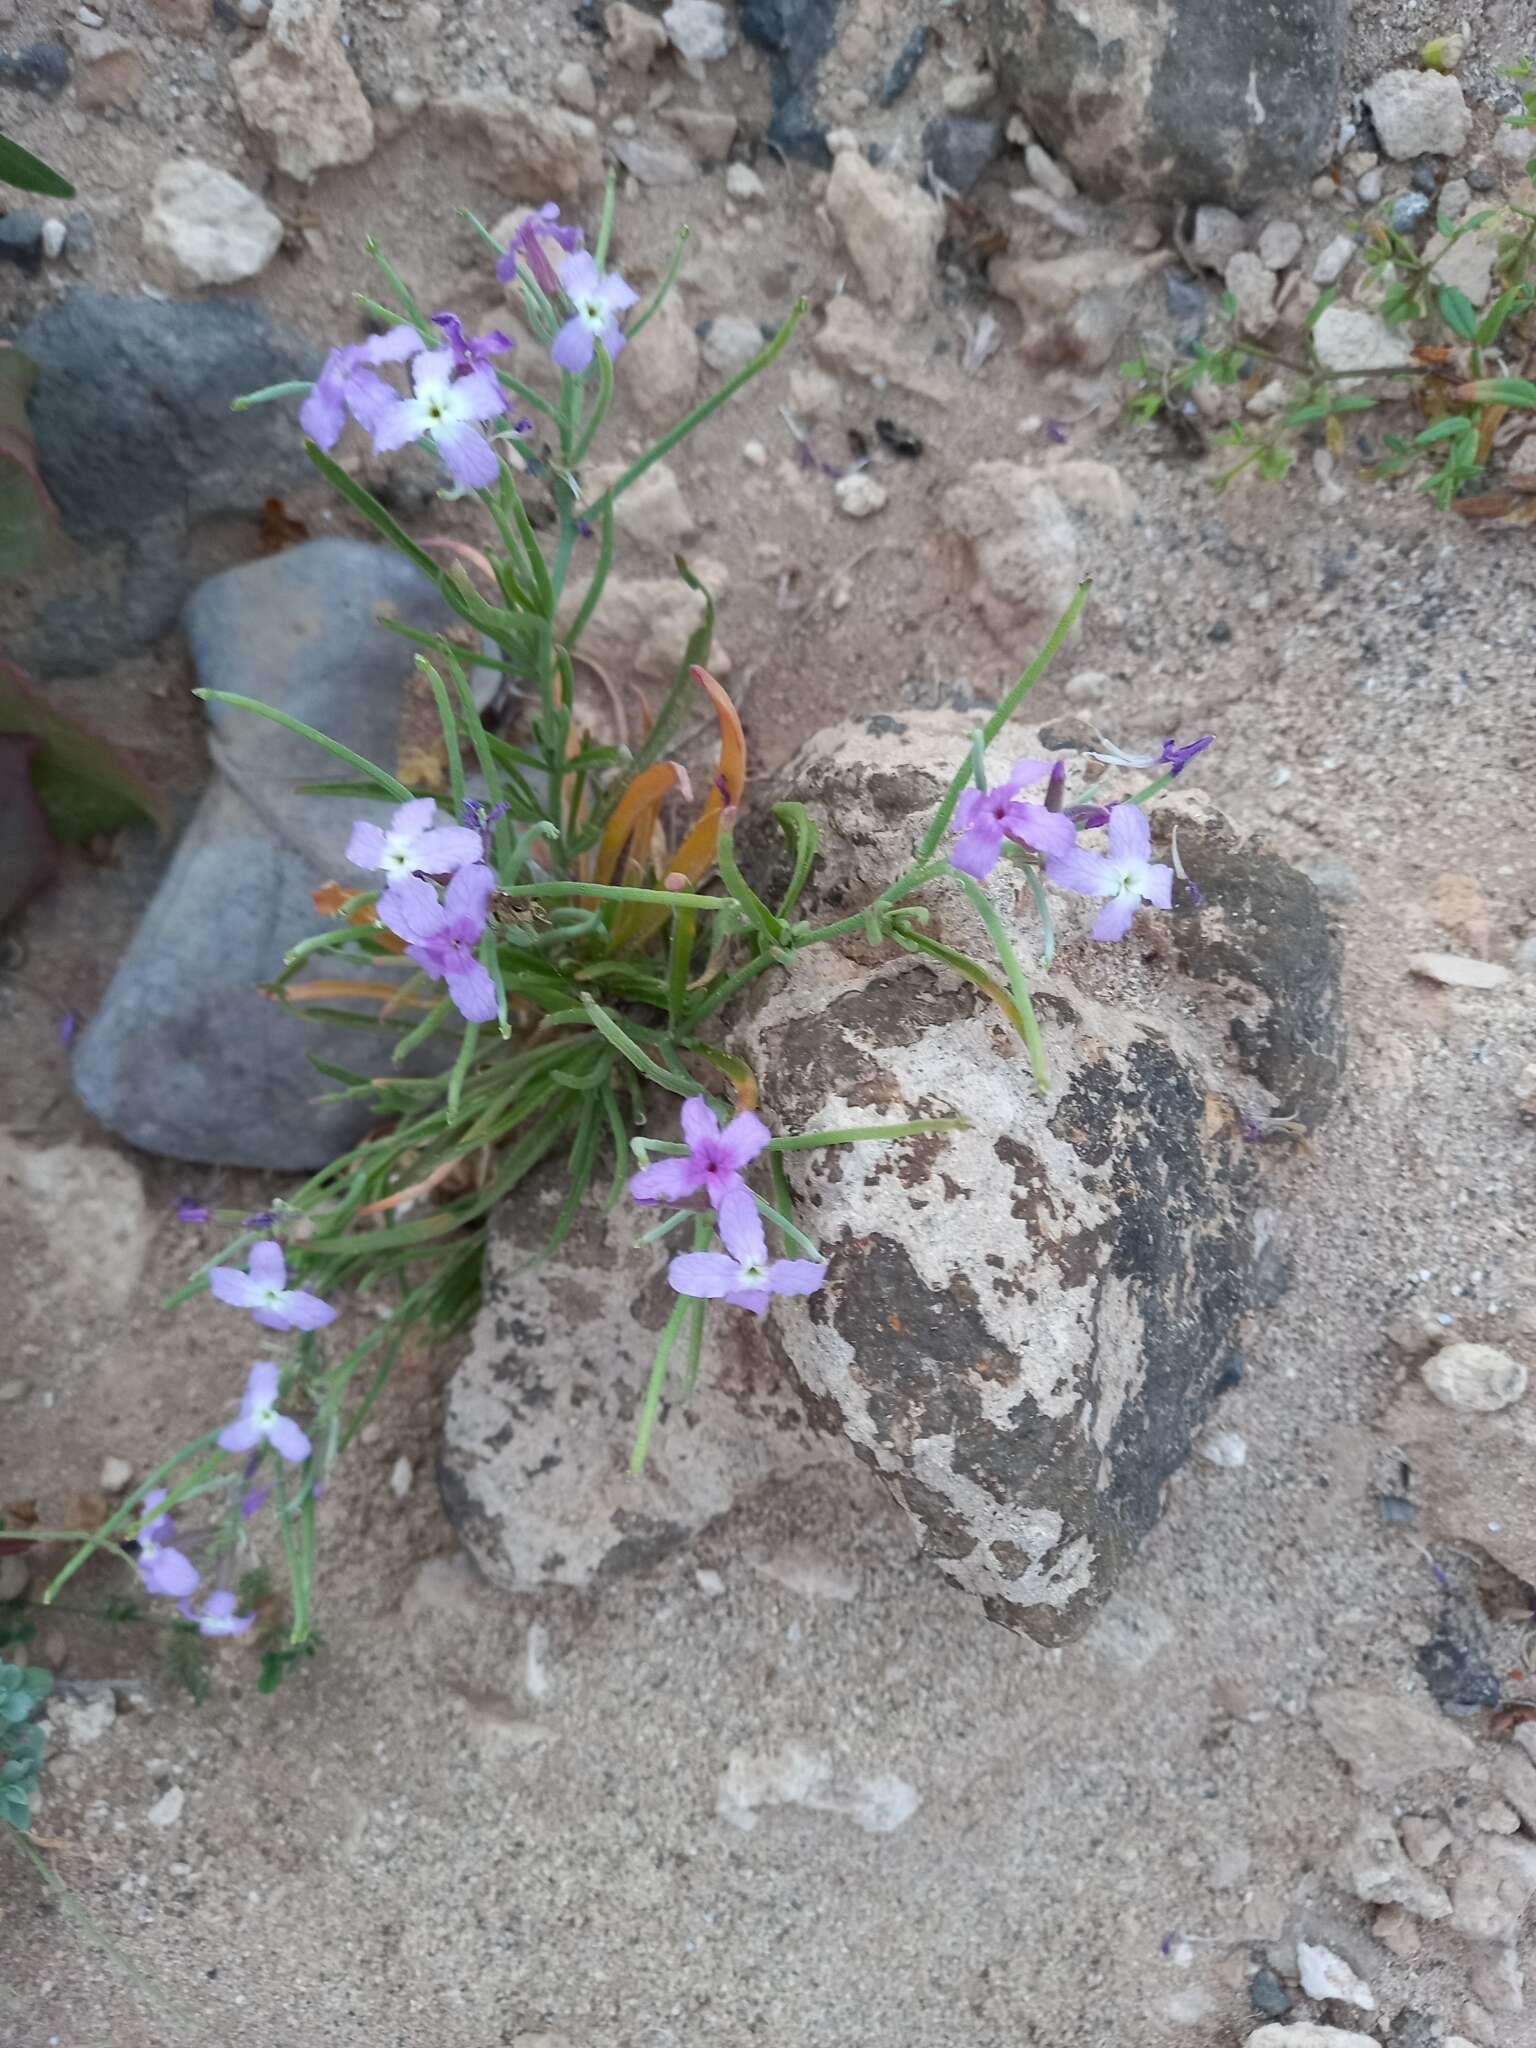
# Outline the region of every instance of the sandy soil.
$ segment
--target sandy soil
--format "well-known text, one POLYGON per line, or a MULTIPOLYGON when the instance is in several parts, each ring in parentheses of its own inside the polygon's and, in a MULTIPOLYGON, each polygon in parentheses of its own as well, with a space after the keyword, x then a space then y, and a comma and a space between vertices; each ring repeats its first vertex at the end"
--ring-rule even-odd
MULTIPOLYGON (((1392 1319, 1423 1312, 1536 1363, 1529 1126, 1516 1111, 1536 1044, 1527 977, 1494 994, 1448 993, 1409 976, 1406 955, 1435 946, 1507 961, 1536 927, 1530 666, 1536 587, 1528 532, 1475 529, 1356 479, 1329 505, 1311 475, 1214 499, 1202 467, 1094 409, 1057 449, 1038 422, 1082 410, 1005 347, 974 377, 958 361, 985 287, 959 269, 909 336, 943 402, 841 382, 841 416, 816 428, 827 461, 887 409, 926 441, 918 462, 876 458, 891 503, 866 525, 844 520, 779 418, 789 370, 709 425, 675 461, 706 554, 731 566, 721 625, 760 764, 830 717, 997 688, 1028 650, 993 641, 969 601, 971 571, 933 516, 940 490, 980 456, 1113 461, 1138 497, 1135 524, 1095 548, 1096 602, 1047 699, 1125 740, 1213 729, 1202 785, 1291 859, 1337 868, 1353 1047, 1344 1098, 1314 1144, 1271 1162, 1276 1237, 1293 1285, 1254 1329, 1221 1421, 1248 1439, 1244 1470, 1191 1466, 1107 1617, 1080 1646, 1050 1653, 988 1625, 914 1561, 896 1517, 822 1475, 731 1517, 658 1582, 508 1601, 475 1586, 438 1508, 430 1474, 445 1356, 403 1369, 325 1506, 324 1654, 273 1702, 256 1697, 251 1658, 231 1649, 201 1712, 165 1690, 135 1640, 63 1614, 37 1645, 61 1678, 143 1677, 104 1739, 53 1764, 39 1821, 56 1867, 120 1958, 98 1951, 13 1858, 0 1873, 0 2044, 330 2043, 612 2048, 751 2042, 975 2048, 1226 2048, 1254 2024, 1247 1975, 1301 1935, 1339 1948, 1376 1990, 1378 2033, 1406 2006, 1470 2033, 1464 1949, 1430 1928, 1416 1958, 1390 1953, 1330 1866, 1360 1802, 1307 1710, 1316 1688, 1357 1682, 1407 1694, 1442 1605, 1421 1530, 1382 1521, 1397 1459, 1378 1421, 1408 1369, 1384 1341, 1392 1319), (917 1791, 914 1817, 884 1836, 834 1814, 774 1809, 744 1834, 716 1814, 728 1761, 800 1745, 917 1791), (169 1786, 185 1794, 174 1826, 147 1818, 169 1786), (402 1456, 414 1474, 403 1500, 387 1481, 402 1456)), ((250 1202, 273 1187, 117 1153, 118 1169, 12 1231, 3 1379, 26 1385, 0 1412, 0 1499, 35 1494, 53 1518, 114 1453, 143 1470, 245 1359, 244 1342, 206 1301, 164 1320, 153 1306, 201 1247, 170 1215, 177 1194, 250 1202)), ((320 338, 337 332, 375 232, 429 297, 493 308, 454 204, 499 212, 481 161, 404 115, 367 165, 273 192, 292 246, 251 290, 320 338)), ((136 111, 98 115, 0 96, 20 139, 71 163, 98 230, 90 282, 136 290, 142 192, 173 146, 264 181, 223 80, 242 33, 166 39, 147 0, 112 0, 108 25, 141 43, 153 75, 136 111)), ((79 864, 5 943, 0 1107, 14 1143, 104 1142, 69 1093, 56 1019, 97 1000, 155 871, 155 849, 125 843, 107 866, 79 864)), ((717 171, 685 190, 639 192, 621 214, 621 260, 655 269, 682 213, 697 230, 684 285, 690 317, 778 318, 799 291, 825 301, 847 260, 817 222, 818 176, 756 152, 768 198, 732 208, 717 171)), ((354 62, 374 98, 515 74, 535 94, 569 57, 603 58, 566 14, 444 1, 440 29, 383 2, 351 8, 354 62)), ((184 806, 204 771, 176 644, 58 694, 108 728, 184 806)), ((959 12, 905 102, 848 117, 906 150, 979 37, 959 12)), ((1360 10, 1349 76, 1356 85, 1439 25, 1418 5, 1360 10)), ((896 0, 851 11, 846 92, 887 65, 920 12, 896 0)), ((767 124, 765 72, 740 51, 676 98, 735 109, 748 139, 767 124)), ((1519 9, 1489 5, 1470 88, 1518 53, 1519 9)), ((604 87, 599 122, 645 111, 665 72, 604 87)), ((22 1, 8 43, 54 32, 71 11, 22 1)), ((19 318, 66 278, 0 286, 19 318)), ((1023 236, 1004 194, 1017 169, 976 201, 1023 236)), ((1516 2048, 1529 2017, 1504 2017, 1475 2037, 1516 2048)), ((1496 1668, 1513 1668, 1519 1631, 1491 1635, 1496 1668)), ((1307 194, 1271 209, 1319 230, 1307 194)))

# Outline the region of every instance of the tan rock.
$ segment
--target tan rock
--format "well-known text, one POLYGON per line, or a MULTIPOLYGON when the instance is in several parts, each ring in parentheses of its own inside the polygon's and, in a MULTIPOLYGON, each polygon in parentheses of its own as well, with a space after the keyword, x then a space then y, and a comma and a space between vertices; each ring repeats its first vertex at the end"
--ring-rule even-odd
POLYGON ((584 115, 590 115, 596 111, 597 93, 591 73, 584 64, 574 60, 563 65, 557 73, 554 82, 555 93, 564 107, 584 115))
POLYGON ((1507 1408, 1524 1396, 1528 1382, 1527 1369, 1507 1353, 1491 1345, 1464 1342, 1446 1346, 1424 1362, 1420 1373, 1428 1390, 1447 1407, 1489 1414, 1507 1408))
POLYGON ((942 523, 970 545, 975 567, 973 599, 995 637, 1012 643, 1053 625, 1073 593, 1078 577, 1078 546, 1072 522, 1046 471, 1002 460, 973 463, 963 479, 946 490, 939 509, 942 523))
POLYGON ((826 204, 871 299, 890 307, 897 318, 912 319, 928 305, 937 253, 945 218, 943 206, 911 181, 871 166, 861 155, 849 150, 837 156, 828 185, 826 204))
MULTIPOLYGON (((609 577, 596 612, 578 645, 611 672, 635 674, 659 682, 671 682, 690 636, 704 615, 704 599, 674 575, 654 577, 609 577)), ((728 574, 721 564, 700 560, 689 565, 717 603, 728 585, 728 574)), ((561 625, 568 623, 584 593, 579 583, 569 589, 561 614, 561 625)), ((725 667, 716 654, 710 665, 718 675, 725 667)))
POLYGON ((1409 955, 1407 963, 1411 974, 1448 988, 1490 991, 1504 986, 1511 978, 1511 970, 1502 964, 1440 952, 1422 952, 1409 955))
POLYGON ((493 175, 499 190, 530 203, 574 200, 601 186, 603 174, 598 131, 594 123, 581 113, 530 101, 499 89, 466 92, 433 104, 447 130, 464 129, 485 143, 491 155, 493 175))
POLYGON ((194 157, 167 161, 156 175, 143 231, 144 252, 151 265, 180 289, 236 283, 258 275, 274 257, 285 233, 281 219, 253 192, 223 170, 194 157))
POLYGON ((700 347, 679 290, 674 288, 659 310, 624 351, 618 381, 622 398, 633 406, 651 427, 669 426, 685 415, 695 398, 700 373, 700 347))
POLYGON ((149 4, 160 25, 174 33, 187 35, 199 33, 212 26, 212 0, 149 0, 149 4))
POLYGON ((823 326, 812 342, 813 354, 826 368, 866 378, 882 377, 940 406, 949 403, 948 389, 909 355, 889 321, 880 319, 858 300, 841 294, 830 301, 823 326))
POLYGON ((1498 934, 1500 920, 1496 907, 1475 877, 1462 871, 1443 871, 1432 878, 1420 897, 1421 906, 1435 923, 1470 954, 1486 958, 1492 949, 1498 934))
POLYGON ((1007 257, 993 262, 988 270, 991 289, 1016 304, 1026 323, 1020 349, 1033 360, 1097 369, 1109 362, 1129 319, 1132 293, 1137 285, 1167 262, 1167 251, 1141 256, 1113 256, 1095 248, 1046 259, 1007 257))
MULTIPOLYGON (((657 462, 615 504, 615 526, 636 548, 670 557, 682 549, 698 533, 698 524, 684 500, 679 477, 666 462, 657 462)), ((584 478, 587 493, 595 500, 622 472, 624 465, 615 463, 594 468, 584 478)))
POLYGON ((660 21, 624 0, 613 0, 604 11, 604 24, 607 30, 609 55, 624 69, 641 73, 648 71, 667 44, 667 32, 660 21))
POLYGON ((75 26, 69 31, 76 58, 75 91, 80 107, 91 109, 128 105, 138 97, 146 83, 147 73, 143 57, 137 47, 125 37, 109 30, 75 26))
POLYGON ((1415 1491, 1427 1524, 1435 1533, 1472 1541, 1523 1581, 1536 1581, 1536 1415, 1530 1402, 1521 1402, 1493 1414, 1450 1410, 1421 1391, 1407 1394, 1389 1411, 1386 1427, 1413 1467, 1415 1491))
POLYGON ((1426 1773, 1463 1768, 1476 1754, 1471 1739, 1432 1708, 1393 1694, 1377 1693, 1361 1688, 1342 1688, 1313 1695, 1311 1705, 1325 1739, 1366 1789, 1387 1792, 1426 1773))
POLYGON ((275 0, 263 37, 230 65, 230 77, 243 120, 262 140, 278 170, 306 184, 323 169, 366 161, 375 148, 373 115, 340 41, 339 0, 275 0))

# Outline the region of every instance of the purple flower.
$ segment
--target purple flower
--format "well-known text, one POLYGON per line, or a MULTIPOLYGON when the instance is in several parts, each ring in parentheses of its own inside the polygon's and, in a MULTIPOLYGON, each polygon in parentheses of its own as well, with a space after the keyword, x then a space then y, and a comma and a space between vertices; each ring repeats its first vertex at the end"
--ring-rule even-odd
POLYGON ((176 1220, 184 1224, 207 1224, 211 1219, 212 1213, 210 1209, 187 1198, 183 1198, 177 1205, 175 1212, 176 1220))
POLYGON ((65 1010, 60 1018, 57 1028, 57 1038, 60 1046, 67 1050, 71 1047, 78 1033, 78 1018, 72 1010, 65 1010))
POLYGON ((781 1259, 769 1263, 763 1227, 752 1194, 744 1184, 726 1191, 718 1210, 717 1227, 726 1251, 686 1253, 672 1259, 668 1271, 669 1282, 677 1293, 694 1298, 722 1299, 755 1315, 763 1315, 773 1295, 810 1295, 821 1287, 826 1269, 818 1261, 781 1259))
MULTIPOLYGON (((182 1552, 170 1546, 175 1533, 172 1518, 167 1514, 158 1517, 142 1528, 138 1536, 138 1565, 143 1583, 148 1593, 181 1598, 190 1595, 200 1581, 197 1570, 182 1552)), ((147 1493, 141 1506, 151 1511, 167 1498, 167 1489, 161 1488, 147 1493)))
POLYGON ((551 346, 552 359, 561 369, 579 375, 592 364, 596 345, 600 342, 611 360, 616 358, 626 344, 618 316, 637 303, 639 295, 614 271, 600 277, 593 257, 583 250, 566 257, 560 267, 560 288, 574 312, 557 333, 551 346))
POLYGON ((360 344, 342 346, 331 350, 313 387, 301 406, 299 417, 302 430, 324 451, 333 447, 341 435, 348 411, 370 433, 389 406, 399 402, 396 392, 374 372, 377 364, 404 361, 423 350, 426 345, 411 325, 401 324, 360 344))
POLYGON ((1103 828, 1109 821, 1109 807, 1091 803, 1081 803, 1067 807, 1064 813, 1079 830, 1103 828))
POLYGON ((475 834, 481 848, 480 858, 487 864, 491 861, 493 831, 497 822, 510 811, 510 803, 504 799, 493 805, 482 799, 466 799, 463 808, 464 827, 475 834))
POLYGON ((1119 748, 1099 735, 1101 751, 1092 753, 1091 757, 1108 765, 1140 769, 1156 766, 1167 766, 1172 776, 1177 776, 1190 760, 1213 744, 1214 735, 1206 735, 1181 747, 1172 739, 1165 739, 1157 751, 1138 753, 1119 748))
POLYGON ((481 369, 494 373, 492 358, 512 351, 516 345, 514 339, 501 330, 490 330, 478 337, 467 337, 460 319, 449 311, 431 315, 431 323, 442 329, 448 341, 458 374, 462 376, 481 369))
POLYGON ((560 208, 550 201, 529 214, 511 238, 496 266, 497 281, 510 284, 516 282, 518 262, 521 258, 539 289, 552 301, 560 288, 555 272, 541 246, 544 241, 553 243, 568 255, 580 249, 584 231, 577 225, 558 225, 560 208))
POLYGON ((1172 777, 1180 774, 1189 761, 1213 744, 1214 735, 1208 734, 1191 743, 1180 746, 1171 738, 1164 740, 1159 757, 1160 762, 1168 766, 1172 777))
POLYGON ((1005 837, 1052 856, 1069 852, 1075 841, 1074 826, 1065 814, 1048 810, 1043 805, 1018 801, 1018 790, 1046 779, 1052 772, 1051 762, 1027 759, 1015 763, 1006 781, 992 790, 969 788, 958 799, 951 828, 962 835, 950 853, 952 866, 980 881, 987 878, 1001 855, 1005 837))
POLYGON ((310 1455, 311 1442, 295 1421, 278 1413, 275 1407, 280 1377, 279 1367, 271 1361, 258 1361, 252 1366, 238 1419, 218 1434, 218 1446, 230 1453, 248 1452, 263 1442, 270 1445, 282 1458, 298 1463, 310 1455))
POLYGON ((489 868, 480 863, 459 868, 440 903, 433 887, 413 876, 394 882, 378 901, 377 915, 386 928, 407 941, 406 954, 434 980, 444 981, 455 1005, 468 1022, 489 1022, 497 1015, 497 997, 491 977, 474 953, 485 928, 488 905, 496 883, 489 868))
POLYGON ((196 1624, 201 1634, 206 1637, 224 1637, 241 1635, 251 1626, 255 1618, 254 1610, 242 1616, 235 1614, 237 1599, 233 1590, 219 1589, 209 1593, 202 1614, 195 1612, 185 1597, 179 1603, 179 1610, 185 1619, 196 1624))
MULTIPOLYGON (((242 1498, 240 1513, 243 1521, 250 1521, 260 1512, 269 1496, 270 1487, 251 1488, 242 1498)), ((258 1461, 254 1456, 249 1462, 253 1467, 258 1461)))
POLYGON ((394 879, 417 872, 448 873, 480 860, 482 849, 479 832, 439 822, 436 802, 430 796, 406 801, 394 811, 386 828, 360 819, 354 824, 346 851, 347 861, 363 869, 380 871, 394 879))
POLYGON ((215 1266, 208 1273, 210 1289, 216 1298, 228 1304, 249 1309, 259 1326, 275 1331, 316 1330, 334 1321, 337 1311, 308 1290, 286 1288, 286 1267, 281 1245, 275 1240, 261 1240, 251 1247, 248 1271, 215 1266))
POLYGON ((505 411, 501 387, 494 373, 482 365, 460 375, 452 348, 419 353, 412 362, 413 396, 405 400, 391 393, 389 405, 370 423, 376 450, 390 453, 428 435, 456 483, 465 488, 489 488, 500 475, 499 458, 479 427, 505 411))
POLYGON ((1092 897, 1108 899, 1092 929, 1091 938, 1100 941, 1116 941, 1130 930, 1137 907, 1143 900, 1165 910, 1171 906, 1173 868, 1150 862, 1150 829, 1145 814, 1136 804, 1120 803, 1109 810, 1107 857, 1078 847, 1047 862, 1047 879, 1060 887, 1092 897))
POLYGON ((739 1112, 722 1131, 705 1097, 686 1099, 681 1110, 682 1129, 689 1148, 687 1155, 663 1158, 637 1172, 629 1181, 629 1192, 639 1203, 681 1202, 703 1189, 717 1210, 728 1193, 744 1186, 742 1170, 766 1148, 772 1134, 752 1111, 739 1112))

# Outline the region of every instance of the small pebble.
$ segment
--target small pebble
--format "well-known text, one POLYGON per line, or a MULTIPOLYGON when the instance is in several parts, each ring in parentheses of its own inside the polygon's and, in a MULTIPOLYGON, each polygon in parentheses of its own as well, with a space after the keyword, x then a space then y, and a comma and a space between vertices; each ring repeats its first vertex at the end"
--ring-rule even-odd
POLYGON ((41 234, 42 253, 46 259, 56 260, 63 252, 69 232, 64 221, 56 217, 44 218, 41 234))
POLYGON ((884 508, 888 501, 888 494, 882 485, 866 471, 860 470, 839 479, 833 488, 839 510, 852 519, 862 519, 874 515, 884 508))
POLYGON ((727 167, 725 179, 726 191, 731 198, 740 201, 749 201, 762 197, 766 189, 761 178, 747 164, 733 163, 727 167))
POLYGON ((591 74, 584 64, 574 60, 563 65, 555 75, 554 84, 555 95, 565 107, 588 116, 595 111, 597 103, 596 89, 591 74))
POLYGON ((697 1568, 694 1575, 697 1588, 706 1598, 713 1599, 723 1596, 725 1590, 725 1584, 720 1572, 710 1568, 697 1568))
POLYGON ((1440 214, 1451 221, 1459 221, 1469 208, 1471 200, 1471 187, 1468 178, 1456 178, 1448 181, 1442 188, 1439 196, 1438 209, 1440 214))
POLYGON ((1409 956, 1406 964, 1411 974, 1446 987, 1486 991, 1501 988, 1511 979, 1511 969, 1502 965, 1442 952, 1420 952, 1409 956))
POLYGON ((1416 191, 1403 194, 1393 203, 1390 219, 1393 230, 1401 234, 1407 234, 1423 222, 1430 213, 1431 205, 1430 199, 1422 192, 1416 191))
POLYGON ((17 1402, 25 1398, 29 1390, 29 1382, 22 1378, 14 1377, 0 1381, 0 1404, 17 1402))
POLYGON ((173 1783, 160 1798, 148 1809, 147 1818, 152 1825, 162 1828, 172 1827, 180 1821, 184 1809, 185 1797, 183 1788, 173 1783))
POLYGON ((1208 1432, 1197 1444, 1196 1451, 1201 1460, 1217 1468, 1233 1470, 1245 1467, 1248 1459, 1248 1448, 1245 1438, 1238 1432, 1229 1430, 1208 1432))
POLYGON ((946 113, 965 115, 978 111, 992 95, 994 84, 992 73, 985 71, 958 73, 945 81, 942 91, 942 102, 946 113))
POLYGON ((1059 201, 1066 201, 1076 196, 1077 188, 1071 176, 1039 145, 1032 142, 1025 148, 1025 162, 1027 171, 1035 184, 1059 201))
POLYGON ((87 5, 81 5, 77 12, 77 19, 83 26, 93 29, 102 29, 105 25, 105 18, 93 8, 87 5))
POLYGON ((1370 1989, 1344 1960, 1327 1948, 1302 1942, 1296 1946, 1301 1985, 1310 1997, 1326 2000, 1334 2000, 1352 2005, 1363 2011, 1375 2011, 1376 2001, 1370 1989))
POLYGON ((1250 2001, 1255 2011, 1266 2019, 1279 2019, 1291 2009, 1291 2001, 1275 1972, 1267 1968, 1260 1968, 1249 1982, 1250 2001))
POLYGON ((413 1469, 409 1459, 402 1455, 396 1459, 389 1475, 390 1488, 395 1497, 402 1500, 409 1494, 413 1481, 413 1469))
POLYGON ((119 1493, 127 1487, 133 1475, 133 1467, 128 1461, 118 1456, 109 1455, 104 1460, 100 1470, 99 1483, 101 1490, 108 1495, 119 1493))
POLYGON ((1525 1366, 1497 1347, 1479 1343, 1460 1342, 1445 1347, 1424 1361, 1419 1370, 1426 1387, 1444 1405, 1466 1411, 1492 1413, 1513 1405, 1525 1395, 1529 1379, 1525 1366))
POLYGON ((1033 139, 1032 129, 1020 114, 1014 113, 1009 117, 1005 130, 1005 139, 1011 145, 1019 149, 1027 148, 1033 139))
POLYGON ((1319 254, 1314 263, 1311 275, 1314 283, 1325 286, 1337 282, 1353 257, 1357 246, 1353 237, 1347 234, 1340 234, 1332 239, 1319 254))
POLYGON ((1303 241, 1302 231, 1298 225, 1288 220, 1276 220, 1268 223, 1260 234, 1257 245, 1257 253, 1261 262, 1272 271, 1281 271, 1289 267, 1300 253, 1303 241))
POLYGON ((1363 204, 1375 204, 1381 199, 1383 188, 1383 177, 1380 169, 1372 169, 1362 174, 1357 184, 1356 191, 1358 200, 1363 204))
POLYGON ((756 468, 765 468, 768 460, 767 450, 761 441, 753 439, 743 444, 741 452, 743 459, 756 468))

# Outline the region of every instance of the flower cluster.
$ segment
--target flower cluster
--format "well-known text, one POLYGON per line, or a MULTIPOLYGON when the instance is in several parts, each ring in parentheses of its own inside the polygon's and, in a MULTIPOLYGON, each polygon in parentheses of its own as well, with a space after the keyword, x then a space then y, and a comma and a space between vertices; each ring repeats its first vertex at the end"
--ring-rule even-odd
POLYGON ((721 1299, 754 1315, 763 1315, 774 1295, 809 1295, 820 1288, 826 1271, 818 1260, 769 1259, 759 1207, 743 1172, 771 1142, 770 1130, 752 1111, 742 1111, 722 1129, 704 1096, 686 1099, 680 1113, 686 1152, 644 1166, 629 1182, 630 1195, 643 1206, 686 1202, 698 1193, 706 1196, 722 1251, 699 1250, 672 1258, 668 1271, 669 1283, 677 1294, 701 1300, 721 1299))
MULTIPOLYGON (((456 313, 442 310, 423 320, 419 315, 361 343, 333 348, 299 412, 302 429, 323 451, 335 447, 349 417, 371 435, 376 452, 389 454, 417 441, 432 446, 461 490, 490 489, 502 474, 496 442, 500 435, 528 433, 529 419, 508 420, 508 390, 497 364, 515 348, 514 338, 500 329, 469 337, 456 313), (392 365, 408 366, 411 390, 404 393, 380 373, 392 365)), ((498 257, 496 277, 520 288, 531 319, 560 371, 580 376, 592 367, 599 345, 613 361, 627 343, 620 319, 638 302, 638 293, 616 272, 600 273, 578 227, 559 223, 559 208, 550 203, 530 214, 498 257), (562 252, 557 268, 545 251, 546 242, 562 252)))
MULTIPOLYGON (((1004 783, 966 789, 955 806, 951 829, 959 835, 950 853, 951 866, 976 880, 985 880, 1010 846, 1040 855, 1045 879, 1059 888, 1104 902, 1090 934, 1095 941, 1111 942, 1126 936, 1141 904, 1170 909, 1176 867, 1152 861, 1149 823, 1138 800, 1105 807, 1089 802, 1065 804, 1066 764, 1026 759, 1015 763, 1004 783), (1106 828, 1107 851, 1102 853, 1078 844, 1078 832, 1106 828), (1045 781, 1045 803, 1024 800, 1019 792, 1045 781)), ((1179 776, 1188 762, 1213 743, 1209 734, 1182 746, 1169 738, 1156 753, 1135 754, 1108 747, 1092 757, 1114 766, 1163 767, 1169 779, 1179 776)))
POLYGON ((450 998, 468 1022, 489 1022, 498 1014, 495 984, 475 952, 484 934, 495 879, 486 861, 491 815, 465 805, 476 823, 454 826, 441 823, 432 797, 402 803, 385 828, 362 820, 355 823, 345 852, 351 864, 392 877, 377 904, 378 922, 406 943, 406 955, 432 979, 445 983, 450 998), (432 878, 449 878, 441 899, 432 878))
MULTIPOLYGON (((206 1636, 240 1636, 254 1623, 254 1611, 239 1615, 236 1594, 226 1587, 209 1590, 201 1612, 193 1608, 190 1598, 202 1582, 197 1566, 176 1543, 176 1527, 170 1512, 155 1513, 169 1497, 164 1487, 147 1492, 140 1506, 152 1516, 137 1532, 137 1564, 146 1592, 176 1600, 180 1614, 206 1636)), ((337 1310, 307 1290, 288 1287, 286 1263, 280 1243, 263 1239, 252 1245, 246 1270, 216 1265, 208 1273, 210 1290, 218 1301, 248 1310, 259 1327, 279 1332, 320 1330, 334 1320, 337 1310)), ((272 1360, 252 1364, 238 1417, 216 1435, 220 1450, 247 1458, 243 1479, 249 1479, 265 1446, 288 1462, 301 1463, 311 1456, 311 1440, 294 1420, 277 1410, 281 1370, 272 1360)), ((249 1521, 266 1501, 266 1488, 242 1494, 241 1520, 249 1521)), ((183 1203, 178 1212, 193 1211, 193 1205, 183 1203)), ((193 1212, 206 1219, 207 1210, 193 1212)))

